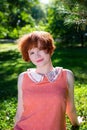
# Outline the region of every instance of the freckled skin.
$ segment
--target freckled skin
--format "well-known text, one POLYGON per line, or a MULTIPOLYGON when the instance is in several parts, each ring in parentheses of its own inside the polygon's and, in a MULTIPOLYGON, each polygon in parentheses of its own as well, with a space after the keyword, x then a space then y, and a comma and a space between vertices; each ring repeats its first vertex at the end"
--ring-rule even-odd
POLYGON ((39 72, 46 73, 47 70, 49 72, 53 67, 51 60, 51 58, 50 54, 45 52, 44 50, 39 50, 38 48, 34 48, 29 51, 28 52, 31 62, 35 65, 36 65, 36 71, 39 72))

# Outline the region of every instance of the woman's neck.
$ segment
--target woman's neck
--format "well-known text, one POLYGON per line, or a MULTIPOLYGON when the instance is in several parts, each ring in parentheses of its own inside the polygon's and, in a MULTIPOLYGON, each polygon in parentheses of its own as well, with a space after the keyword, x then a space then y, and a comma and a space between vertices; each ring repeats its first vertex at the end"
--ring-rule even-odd
POLYGON ((53 68, 53 66, 51 62, 50 64, 49 64, 45 66, 37 67, 36 70, 37 73, 46 74, 52 70, 53 68))

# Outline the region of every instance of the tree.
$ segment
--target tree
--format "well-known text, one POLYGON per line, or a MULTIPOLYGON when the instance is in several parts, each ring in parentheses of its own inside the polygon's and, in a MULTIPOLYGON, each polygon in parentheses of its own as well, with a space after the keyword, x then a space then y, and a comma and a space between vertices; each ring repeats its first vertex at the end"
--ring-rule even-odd
POLYGON ((45 19, 45 14, 43 10, 40 5, 40 4, 36 5, 35 6, 31 8, 31 14, 32 16, 36 21, 37 24, 40 20, 45 19))
MULTIPOLYGON (((82 46, 84 46, 84 35, 86 31, 87 21, 87 8, 86 10, 87 1, 83 0, 84 1, 80 0, 66 0, 68 1, 63 0, 61 3, 61 6, 59 7, 58 8, 59 13, 64 14, 65 14, 64 21, 65 25, 72 26, 70 25, 75 25, 75 28, 78 30, 76 30, 78 33, 80 40, 82 46)), ((57 3, 57 0, 56 1, 57 3)))
POLYGON ((79 38, 82 45, 83 47, 84 45, 84 41, 83 37, 86 30, 87 22, 87 13, 85 4, 87 4, 87 1, 84 5, 84 2, 80 1, 81 2, 77 2, 80 0, 66 0, 68 1, 64 0, 60 1, 61 0, 55 0, 53 1, 54 0, 50 1, 52 2, 50 6, 51 6, 49 13, 48 19, 49 23, 49 27, 52 31, 52 32, 55 36, 58 35, 62 38, 66 38, 68 40, 67 43, 70 41, 69 38, 70 40, 71 38, 71 42, 76 40, 79 44, 79 38))
MULTIPOLYGON (((1 0, 0 3, 0 17, 1 15, 0 19, 1 23, 0 24, 0 28, 3 28, 3 31, 5 31, 5 34, 6 35, 2 35, 7 38, 10 36, 11 36, 13 35, 9 35, 15 30, 19 30, 22 26, 23 28, 27 23, 29 26, 29 23, 32 28, 35 24, 35 20, 40 19, 42 17, 41 14, 43 11, 42 12, 41 8, 39 8, 37 10, 37 5, 39 4, 39 0, 1 0), (36 17, 35 13, 38 14, 36 17), (34 12, 34 8, 36 9, 34 12), (39 12, 39 9, 41 10, 39 12), (8 30, 6 31, 4 30, 8 30), (38 12, 35 12, 36 11, 38 12)), ((1 33, 3 34, 3 32, 1 33)))

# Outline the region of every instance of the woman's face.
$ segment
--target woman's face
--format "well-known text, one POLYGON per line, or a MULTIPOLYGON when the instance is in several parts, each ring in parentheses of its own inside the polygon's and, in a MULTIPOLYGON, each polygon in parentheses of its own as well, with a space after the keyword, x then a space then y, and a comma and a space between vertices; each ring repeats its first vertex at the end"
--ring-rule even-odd
POLYGON ((33 48, 28 51, 29 57, 31 62, 38 67, 39 67, 49 64, 49 63, 51 59, 51 58, 50 54, 45 51, 47 50, 40 50, 40 49, 36 47, 34 48, 33 48))

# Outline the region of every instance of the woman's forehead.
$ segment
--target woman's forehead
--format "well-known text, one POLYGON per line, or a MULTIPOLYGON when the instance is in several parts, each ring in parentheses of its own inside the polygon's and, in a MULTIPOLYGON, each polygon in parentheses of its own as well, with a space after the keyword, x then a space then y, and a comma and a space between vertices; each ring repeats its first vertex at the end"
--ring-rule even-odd
POLYGON ((33 47, 33 48, 29 50, 31 51, 40 49, 37 47, 33 47))
POLYGON ((42 46, 41 42, 33 42, 35 43, 31 43, 29 47, 29 49, 36 48, 41 48, 42 46))

